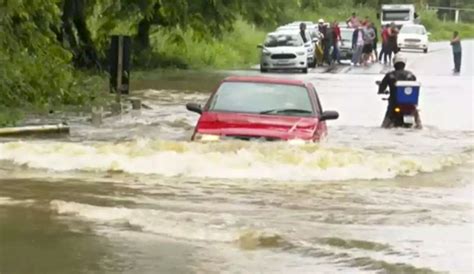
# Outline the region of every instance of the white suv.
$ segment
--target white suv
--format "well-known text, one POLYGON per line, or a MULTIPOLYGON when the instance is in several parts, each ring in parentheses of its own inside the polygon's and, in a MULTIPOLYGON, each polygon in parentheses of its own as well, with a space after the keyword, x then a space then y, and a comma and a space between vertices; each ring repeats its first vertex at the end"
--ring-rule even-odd
POLYGON ((423 25, 407 24, 402 26, 398 35, 398 44, 399 48, 406 49, 416 49, 423 50, 425 54, 428 52, 428 48, 429 40, 428 35, 429 37, 430 33, 426 31, 425 27, 423 25))
POLYGON ((267 36, 264 44, 257 46, 262 49, 261 55, 260 68, 261 72, 268 72, 269 70, 292 69, 299 69, 304 73, 308 73, 308 51, 299 33, 294 31, 282 31, 270 33, 267 36))
MULTIPOLYGON (((307 28, 305 32, 306 39, 307 37, 307 43, 306 41, 305 45, 308 55, 308 66, 310 67, 314 67, 316 63, 315 60, 315 51, 317 40, 318 34, 315 29, 311 26, 307 27, 307 28)), ((299 23, 298 25, 294 24, 289 24, 291 25, 282 26, 278 28, 277 28, 276 32, 293 32, 300 34, 299 23)))

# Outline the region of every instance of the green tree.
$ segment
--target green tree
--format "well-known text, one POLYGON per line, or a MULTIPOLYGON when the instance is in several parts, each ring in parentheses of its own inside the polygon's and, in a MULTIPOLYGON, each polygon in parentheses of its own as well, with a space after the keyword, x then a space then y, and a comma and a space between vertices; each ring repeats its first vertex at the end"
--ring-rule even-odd
POLYGON ((100 69, 100 64, 95 45, 91 38, 90 32, 86 23, 86 0, 64 0, 58 3, 60 3, 62 7, 61 24, 59 28, 54 28, 59 41, 68 48, 69 48, 73 55, 73 59, 76 66, 89 68, 94 67, 100 69))
POLYGON ((1 64, 0 69, 0 108, 9 107, 18 107, 32 105, 39 107, 45 107, 57 104, 79 104, 86 101, 87 94, 79 89, 80 82, 75 76, 74 68, 71 64, 72 54, 58 43, 56 32, 61 24, 60 0, 0 0, 0 60, 1 64))
POLYGON ((293 0, 260 0, 256 1, 226 0, 148 0, 146 1, 136 0, 125 1, 124 8, 131 11, 139 10, 142 18, 137 25, 137 30, 136 41, 141 49, 149 48, 149 33, 152 26, 155 25, 167 28, 193 29, 197 35, 202 38, 209 37, 217 37, 224 31, 231 30, 234 23, 239 17, 251 23, 258 25, 273 23, 285 12, 285 6, 293 5, 297 5, 299 1, 293 0))

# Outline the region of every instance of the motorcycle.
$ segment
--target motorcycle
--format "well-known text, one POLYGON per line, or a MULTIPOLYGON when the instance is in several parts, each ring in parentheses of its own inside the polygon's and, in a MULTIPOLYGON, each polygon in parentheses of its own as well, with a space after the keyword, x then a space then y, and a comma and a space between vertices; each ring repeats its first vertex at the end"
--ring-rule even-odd
MULTIPOLYGON (((395 103, 389 111, 390 112, 389 117, 390 123, 387 124, 385 120, 382 127, 390 128, 394 127, 413 128, 422 129, 421 120, 419 114, 419 110, 417 107, 418 103, 419 91, 419 83, 414 81, 399 81, 396 85, 396 90, 397 88, 395 103)), ((384 95, 388 95, 391 93, 387 90, 380 94, 384 95)), ((388 101, 390 97, 386 97, 381 99, 387 101, 388 101)), ((376 81, 376 85, 380 85, 381 81, 376 81)))

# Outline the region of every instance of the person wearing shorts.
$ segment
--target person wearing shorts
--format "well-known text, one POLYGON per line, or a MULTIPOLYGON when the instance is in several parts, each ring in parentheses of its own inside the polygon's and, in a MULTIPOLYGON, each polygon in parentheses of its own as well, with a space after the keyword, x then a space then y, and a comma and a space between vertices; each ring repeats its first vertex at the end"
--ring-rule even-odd
POLYGON ((363 50, 364 58, 363 56, 364 64, 366 65, 369 59, 373 52, 373 43, 372 42, 364 44, 363 50))
POLYGON ((365 29, 363 52, 363 64, 366 65, 368 64, 369 59, 372 54, 373 50, 373 45, 375 37, 375 34, 373 29, 369 27, 365 29))

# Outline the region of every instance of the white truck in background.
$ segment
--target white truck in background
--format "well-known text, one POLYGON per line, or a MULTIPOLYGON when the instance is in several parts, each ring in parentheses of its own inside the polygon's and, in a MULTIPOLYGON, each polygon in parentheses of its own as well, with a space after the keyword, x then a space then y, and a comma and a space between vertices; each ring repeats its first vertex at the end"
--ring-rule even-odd
POLYGON ((418 24, 419 20, 418 16, 415 11, 415 5, 411 4, 393 4, 391 5, 382 5, 381 12, 378 16, 381 20, 381 24, 384 25, 393 23, 400 28, 402 25, 409 24, 418 24))

